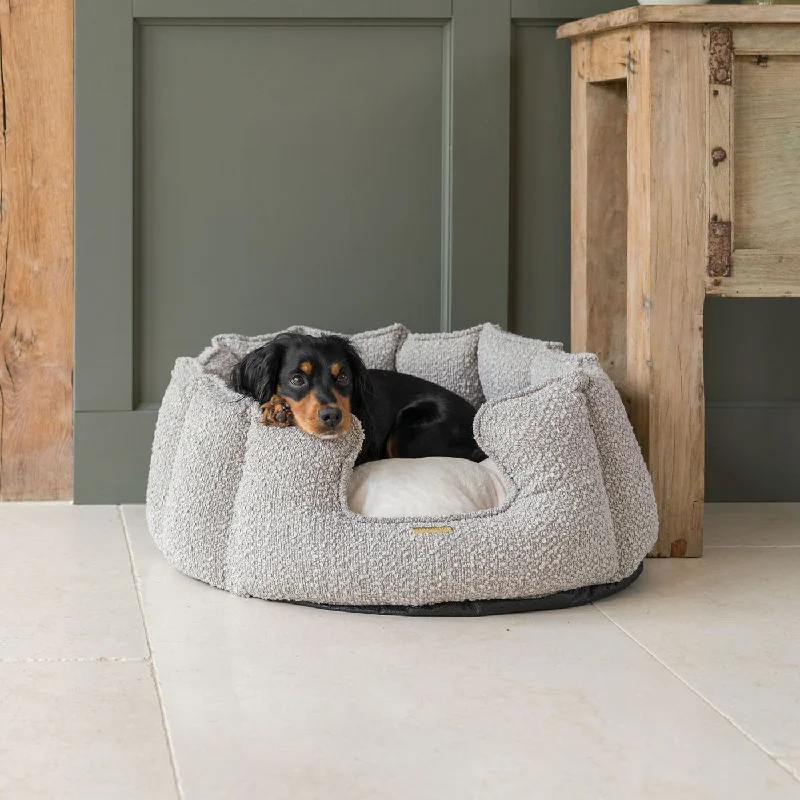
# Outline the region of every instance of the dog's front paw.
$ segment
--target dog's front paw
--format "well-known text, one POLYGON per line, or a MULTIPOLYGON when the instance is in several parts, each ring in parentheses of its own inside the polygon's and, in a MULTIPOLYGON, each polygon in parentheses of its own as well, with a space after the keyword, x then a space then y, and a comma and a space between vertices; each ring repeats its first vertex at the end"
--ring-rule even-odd
POLYGON ((261 420, 264 425, 279 427, 287 427, 293 424, 293 419, 291 411, 287 402, 281 396, 276 394, 267 402, 260 406, 262 415, 261 420))

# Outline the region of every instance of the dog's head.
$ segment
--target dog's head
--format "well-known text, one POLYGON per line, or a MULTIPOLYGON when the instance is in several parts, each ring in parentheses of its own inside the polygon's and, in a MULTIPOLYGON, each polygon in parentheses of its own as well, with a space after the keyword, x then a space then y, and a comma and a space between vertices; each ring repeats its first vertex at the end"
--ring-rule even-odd
POLYGON ((356 415, 364 425, 366 412, 365 397, 370 389, 366 367, 355 349, 346 339, 336 336, 316 337, 302 334, 284 333, 264 346, 246 355, 233 370, 230 382, 236 391, 252 397, 261 404, 269 401, 275 393, 284 398, 290 407, 296 426, 307 433, 320 438, 333 438, 348 431, 351 425, 351 415, 356 415))

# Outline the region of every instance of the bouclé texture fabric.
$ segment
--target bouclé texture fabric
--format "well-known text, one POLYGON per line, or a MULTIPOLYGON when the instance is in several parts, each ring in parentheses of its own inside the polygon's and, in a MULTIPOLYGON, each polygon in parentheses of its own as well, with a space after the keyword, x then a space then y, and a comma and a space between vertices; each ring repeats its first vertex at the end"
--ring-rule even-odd
POLYGON ((364 437, 357 419, 346 436, 323 442, 292 428, 281 429, 262 426, 256 403, 231 391, 225 378, 240 355, 272 338, 221 336, 198 358, 178 358, 160 410, 153 447, 147 498, 148 523, 155 542, 174 567, 197 579, 244 596, 340 605, 419 605, 476 600, 538 597, 586 586, 620 581, 634 572, 655 541, 658 523, 651 482, 619 396, 593 356, 565 354, 552 344, 507 338, 492 325, 453 334, 414 336, 398 325, 352 340, 370 352, 367 362, 389 364, 442 384, 443 376, 481 405, 474 424, 477 441, 502 474, 508 493, 503 506, 470 514, 408 518, 366 518, 352 511, 346 502, 349 479, 364 437), (519 378, 521 351, 527 377, 519 378))
POLYGON ((478 345, 483 325, 450 333, 428 334, 419 334, 409 333, 398 352, 396 361, 397 371, 427 379, 459 395, 477 407, 485 400, 478 372, 478 345))
MULTIPOLYGON (((396 366, 396 353, 408 334, 406 327, 397 323, 386 327, 352 335, 333 332, 301 325, 290 327, 287 332, 300 333, 314 336, 331 335, 343 336, 352 342, 362 357, 367 368, 394 370, 396 366)), ((237 334, 222 334, 214 337, 210 348, 199 358, 212 361, 211 370, 216 371, 230 362, 235 363, 248 353, 272 341, 279 334, 274 333, 250 337, 237 334), (215 366, 218 361, 221 367, 215 366)))

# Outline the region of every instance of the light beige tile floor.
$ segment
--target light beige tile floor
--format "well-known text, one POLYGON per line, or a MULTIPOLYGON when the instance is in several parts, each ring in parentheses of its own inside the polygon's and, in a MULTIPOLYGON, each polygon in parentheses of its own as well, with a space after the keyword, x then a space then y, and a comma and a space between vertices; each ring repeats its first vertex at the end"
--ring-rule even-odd
POLYGON ((108 656, 119 658, 144 658, 148 655, 140 611, 131 578, 131 568, 125 540, 121 533, 120 511, 116 508, 92 506, 76 507, 59 504, 2 504, 0 510, 0 658, 94 658, 108 656))
POLYGON ((800 798, 800 506, 709 506, 706 558, 692 561, 648 561, 643 577, 627 591, 596 606, 559 612, 478 619, 412 619, 341 614, 235 597, 190 580, 167 566, 148 537, 142 507, 82 508, 65 505, 0 506, 0 798, 207 798, 321 800, 608 798, 800 798))
POLYGON ((145 661, 65 661, 0 663, 0 798, 129 798, 133 800, 148 798, 176 798, 176 789, 160 712, 149 663, 145 661))

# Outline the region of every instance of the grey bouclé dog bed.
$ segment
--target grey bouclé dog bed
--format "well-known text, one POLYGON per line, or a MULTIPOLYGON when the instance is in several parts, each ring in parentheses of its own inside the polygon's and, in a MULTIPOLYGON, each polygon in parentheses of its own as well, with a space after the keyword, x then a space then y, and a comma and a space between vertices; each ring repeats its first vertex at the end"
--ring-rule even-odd
POLYGON ((479 614, 574 605, 603 597, 633 581, 657 536, 658 520, 651 482, 619 395, 593 355, 564 353, 560 345, 522 338, 488 324, 448 334, 413 334, 400 324, 350 337, 369 367, 395 369, 433 380, 480 406, 473 425, 479 446, 503 471, 510 492, 504 507, 456 517, 368 519, 348 509, 347 484, 364 435, 356 420, 347 435, 332 441, 317 440, 293 428, 279 429, 260 425, 258 406, 229 389, 227 377, 236 360, 273 337, 218 336, 198 358, 178 358, 160 411, 154 441, 147 495, 147 517, 153 538, 168 560, 185 574, 240 595, 380 613, 479 614))

